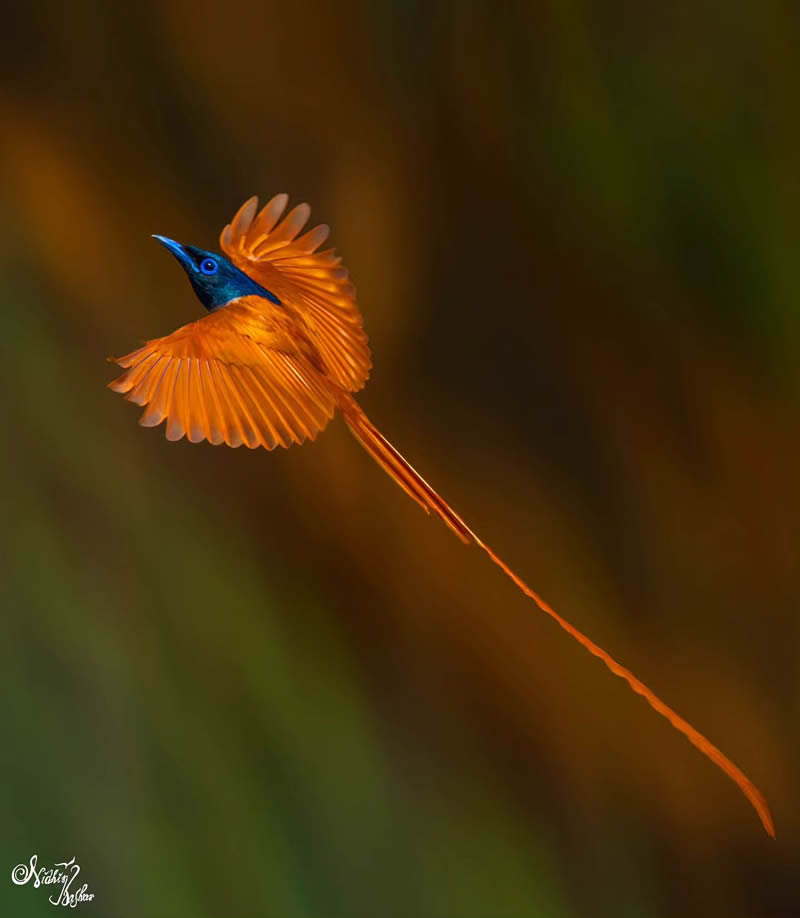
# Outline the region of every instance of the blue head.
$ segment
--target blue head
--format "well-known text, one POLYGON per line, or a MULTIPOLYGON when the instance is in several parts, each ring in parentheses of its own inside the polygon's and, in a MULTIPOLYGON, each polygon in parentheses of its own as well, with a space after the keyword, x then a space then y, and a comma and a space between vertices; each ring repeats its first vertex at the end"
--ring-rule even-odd
POLYGON ((237 268, 225 256, 187 245, 183 245, 165 237, 154 235, 155 239, 171 252, 180 263, 187 275, 196 294, 207 310, 212 311, 242 296, 253 295, 264 297, 277 304, 280 302, 276 296, 258 284, 246 274, 237 268))

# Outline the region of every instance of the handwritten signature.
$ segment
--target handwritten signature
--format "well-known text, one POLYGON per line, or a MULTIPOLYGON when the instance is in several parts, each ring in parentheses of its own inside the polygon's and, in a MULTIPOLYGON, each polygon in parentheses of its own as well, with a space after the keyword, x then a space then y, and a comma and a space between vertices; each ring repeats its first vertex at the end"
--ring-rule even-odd
POLYGON ((75 908, 78 904, 93 900, 94 894, 88 891, 88 886, 85 882, 81 887, 73 891, 71 888, 81 869, 74 857, 66 862, 57 863, 52 867, 39 867, 37 855, 35 853, 30 859, 29 864, 19 864, 13 868, 11 875, 12 881, 15 885, 22 886, 28 884, 32 879, 34 888, 42 886, 61 886, 47 900, 53 905, 60 905, 75 908))

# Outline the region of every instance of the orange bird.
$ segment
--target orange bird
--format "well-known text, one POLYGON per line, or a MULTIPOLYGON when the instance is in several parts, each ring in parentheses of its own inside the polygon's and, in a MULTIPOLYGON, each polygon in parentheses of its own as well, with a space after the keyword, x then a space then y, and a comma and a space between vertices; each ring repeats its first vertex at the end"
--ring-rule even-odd
POLYGON ((179 261, 209 314, 114 361, 126 369, 109 387, 145 409, 138 423, 151 428, 166 420, 166 437, 267 449, 313 440, 338 410, 359 443, 395 482, 428 513, 433 512, 465 543, 477 545, 546 614, 626 683, 735 782, 754 807, 766 831, 774 838, 774 825, 764 796, 733 762, 622 665, 562 617, 520 579, 411 466, 368 419, 352 395, 365 385, 372 362, 352 284, 334 249, 319 250, 330 230, 322 224, 300 235, 311 214, 308 204, 300 204, 283 217, 289 197, 280 193, 259 212, 257 197, 249 199, 222 232, 220 242, 225 256, 155 236, 179 261))

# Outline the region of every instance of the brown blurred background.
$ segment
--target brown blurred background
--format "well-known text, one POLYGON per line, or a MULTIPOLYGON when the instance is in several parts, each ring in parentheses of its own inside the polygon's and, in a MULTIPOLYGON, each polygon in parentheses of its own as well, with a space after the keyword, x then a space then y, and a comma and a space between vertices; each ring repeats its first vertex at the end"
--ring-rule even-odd
MULTIPOLYGON (((65 3, 54 0, 7 9, 0 38, 1 376, 3 394, 0 692, 0 865, 77 858, 96 900, 78 913, 109 916, 280 916, 284 918, 522 918, 566 916, 798 916, 798 735, 800 221, 799 14, 779 0, 653 4, 551 0, 540 3, 65 3), (735 786, 550 622, 482 557, 424 515, 372 464, 338 421, 314 445, 273 453, 168 443, 104 386, 115 373, 104 361, 201 314, 178 267, 148 237, 156 232, 208 248, 244 198, 282 191, 310 203, 351 270, 374 351, 375 371, 361 402, 376 423, 492 546, 565 615, 623 661, 741 765, 771 801, 779 838, 771 842, 735 786)), ((53 914, 43 891, 0 883, 0 912, 18 917, 53 914)))

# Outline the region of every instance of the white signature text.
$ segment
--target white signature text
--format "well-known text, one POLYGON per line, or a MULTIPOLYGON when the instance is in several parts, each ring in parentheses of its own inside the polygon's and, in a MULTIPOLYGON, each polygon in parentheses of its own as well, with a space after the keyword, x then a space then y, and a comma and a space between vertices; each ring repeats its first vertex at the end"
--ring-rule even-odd
POLYGON ((35 853, 27 864, 19 864, 13 868, 11 878, 15 885, 22 886, 32 882, 34 888, 52 886, 57 887, 47 899, 52 905, 74 907, 81 903, 90 902, 95 896, 89 891, 86 883, 76 889, 73 885, 81 869, 74 857, 66 862, 57 863, 51 867, 38 866, 38 858, 35 853))

